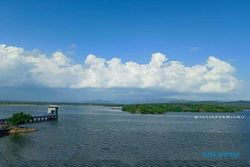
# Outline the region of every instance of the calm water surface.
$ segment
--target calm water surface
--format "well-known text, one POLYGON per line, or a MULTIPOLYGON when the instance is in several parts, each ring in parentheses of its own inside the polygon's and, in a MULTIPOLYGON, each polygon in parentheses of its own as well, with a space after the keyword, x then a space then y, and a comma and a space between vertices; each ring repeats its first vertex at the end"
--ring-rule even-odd
MULTIPOLYGON (((59 120, 47 122, 30 124, 26 126, 38 128, 38 131, 34 133, 13 135, 0 138, 0 167, 11 166, 70 166, 86 166, 107 167, 111 166, 118 167, 122 166, 135 167, 197 167, 250 167, 250 111, 246 111, 238 113, 233 113, 230 115, 244 115, 245 119, 194 119, 195 115, 217 115, 213 113, 168 113, 164 115, 146 115, 132 114, 100 106, 61 106, 59 113, 59 120), (209 151, 216 152, 236 152, 241 154, 238 158, 203 157, 201 153, 209 151)), ((0 106, 0 118, 9 117, 12 113, 23 111, 31 113, 33 115, 40 115, 46 113, 48 106, 0 106)))

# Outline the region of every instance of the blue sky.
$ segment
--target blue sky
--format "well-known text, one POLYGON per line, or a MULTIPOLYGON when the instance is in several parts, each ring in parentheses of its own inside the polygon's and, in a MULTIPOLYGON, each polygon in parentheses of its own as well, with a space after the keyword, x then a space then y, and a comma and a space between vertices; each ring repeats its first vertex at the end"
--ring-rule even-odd
MULTIPOLYGON (((0 7, 0 43, 8 46, 12 46, 25 49, 25 52, 32 52, 35 48, 49 57, 55 52, 61 52, 69 58, 76 64, 82 64, 89 54, 108 60, 117 57, 124 63, 131 61, 141 64, 147 64, 151 59, 151 55, 156 52, 162 53, 170 60, 181 62, 187 67, 205 64, 209 56, 214 56, 220 60, 231 64, 236 70, 234 73, 235 78, 243 82, 241 88, 236 91, 235 99, 250 99, 249 81, 250 41, 250 2, 241 0, 220 0, 202 1, 194 0, 188 1, 182 0, 170 1, 166 0, 162 1, 143 0, 127 0, 123 1, 113 0, 56 1, 36 1, 28 0, 26 1, 2 1, 0 7)), ((183 91, 185 96, 178 96, 178 98, 183 99, 187 98, 186 94, 194 96, 205 100, 208 95, 212 99, 217 99, 218 96, 228 95, 231 91, 218 95, 197 94, 183 91)), ((167 89, 165 94, 158 98, 169 98, 173 97, 172 92, 177 92, 167 89), (171 95, 167 96, 170 91, 171 95)), ((138 90, 134 96, 144 97, 143 92, 147 92, 147 90, 138 90)), ((105 91, 113 93, 116 99, 122 98, 118 95, 120 91, 105 91)), ((32 85, 29 90, 38 89, 37 86, 32 85)), ((9 99, 15 98, 15 92, 13 92, 9 99)), ((14 87, 27 87, 27 85, 23 84, 14 87)), ((75 100, 86 100, 85 96, 75 100)), ((85 88, 81 87, 81 92, 85 93, 85 88)), ((155 95, 151 88, 152 99, 155 95)), ((94 100, 99 97, 93 97, 94 100)), ((69 89, 66 85, 65 89, 69 89)))

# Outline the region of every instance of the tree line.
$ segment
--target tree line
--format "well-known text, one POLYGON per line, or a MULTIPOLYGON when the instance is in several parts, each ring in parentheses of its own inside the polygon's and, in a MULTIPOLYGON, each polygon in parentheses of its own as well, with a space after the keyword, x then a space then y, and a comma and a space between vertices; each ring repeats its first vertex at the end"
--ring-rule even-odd
POLYGON ((150 114, 162 114, 168 112, 234 112, 241 111, 246 108, 239 106, 226 105, 214 104, 202 104, 182 103, 166 103, 164 104, 137 104, 123 105, 122 110, 125 111, 133 113, 150 114))

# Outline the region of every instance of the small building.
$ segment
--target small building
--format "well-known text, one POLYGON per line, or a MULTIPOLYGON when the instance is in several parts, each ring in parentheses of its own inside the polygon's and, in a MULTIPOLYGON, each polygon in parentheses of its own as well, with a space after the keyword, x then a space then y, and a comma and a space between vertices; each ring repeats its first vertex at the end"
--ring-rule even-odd
POLYGON ((50 105, 48 108, 48 115, 55 116, 57 118, 58 117, 58 113, 59 107, 58 105, 50 105))

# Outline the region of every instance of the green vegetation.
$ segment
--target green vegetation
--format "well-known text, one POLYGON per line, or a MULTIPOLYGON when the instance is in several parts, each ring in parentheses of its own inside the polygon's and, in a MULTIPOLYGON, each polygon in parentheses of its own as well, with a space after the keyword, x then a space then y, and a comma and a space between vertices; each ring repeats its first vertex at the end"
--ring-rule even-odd
POLYGON ((122 108, 123 111, 125 111, 133 113, 150 114, 162 114, 168 112, 234 112, 241 111, 244 109, 246 109, 247 108, 239 105, 234 105, 212 104, 191 103, 165 103, 163 104, 138 104, 124 105, 122 108))
POLYGON ((15 113, 9 118, 8 123, 8 124, 13 125, 17 125, 22 124, 31 119, 33 117, 29 114, 25 114, 27 113, 19 112, 21 113, 15 113))

